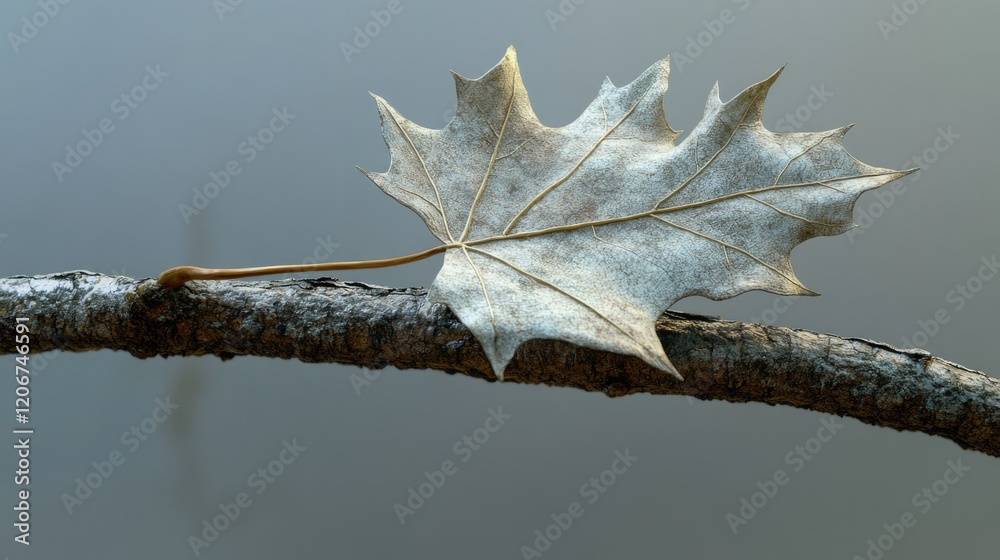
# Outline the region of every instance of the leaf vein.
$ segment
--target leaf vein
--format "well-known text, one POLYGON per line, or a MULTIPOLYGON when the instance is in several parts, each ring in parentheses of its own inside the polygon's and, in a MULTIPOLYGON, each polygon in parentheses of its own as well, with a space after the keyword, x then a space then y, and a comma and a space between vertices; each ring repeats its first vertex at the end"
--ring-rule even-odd
POLYGON ((580 305, 586 308, 629 338, 641 345, 634 335, 626 330, 621 326, 594 307, 579 297, 540 277, 529 272, 506 260, 499 256, 479 248, 466 245, 467 249, 487 256, 509 267, 513 270, 531 279, 536 282, 553 290, 576 302, 580 305))
POLYGON ((653 83, 650 83, 636 102, 616 124, 601 135, 594 144, 580 159, 568 173, 544 189, 537 195, 511 220, 501 234, 508 235, 526 213, 552 191, 568 181, 575 173, 608 137, 612 133, 624 122, 632 115, 646 95, 652 87, 653 83))
POLYGON ((511 79, 511 93, 501 130, 497 138, 491 158, 478 191, 470 209, 465 227, 459 241, 464 241, 467 237, 471 228, 475 213, 486 187, 493 170, 501 146, 508 126, 517 91, 516 84, 516 67, 511 79))
POLYGON ((750 252, 744 249, 708 235, 669 221, 657 215, 652 217, 662 222, 673 227, 690 233, 721 245, 724 249, 729 248, 741 253, 749 257, 765 267, 779 275, 800 288, 809 292, 811 291, 794 278, 789 276, 781 270, 757 257, 750 252))
POLYGON ((659 207, 676 194, 689 185, 698 177, 713 163, 732 142, 740 128, 744 125, 750 111, 755 105, 759 97, 765 93, 763 89, 755 95, 740 118, 729 137, 716 153, 688 179, 656 204, 656 207, 659 207))
POLYGON ((432 187, 438 202, 438 209, 440 212, 446 232, 450 241, 454 243, 455 239, 451 233, 440 192, 431 175, 428 170, 424 159, 408 134, 398 121, 392 111, 387 109, 387 112, 394 123, 403 135, 412 150, 418 159, 426 177, 432 187))

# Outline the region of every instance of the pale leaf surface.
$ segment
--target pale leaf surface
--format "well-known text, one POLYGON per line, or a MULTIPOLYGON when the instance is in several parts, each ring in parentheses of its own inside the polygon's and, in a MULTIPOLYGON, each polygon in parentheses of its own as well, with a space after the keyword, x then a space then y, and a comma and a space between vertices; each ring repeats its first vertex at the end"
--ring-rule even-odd
POLYGON ((851 157, 842 142, 848 127, 825 132, 777 134, 765 129, 761 121, 766 93, 781 71, 723 103, 714 88, 701 121, 678 146, 662 110, 670 63, 660 60, 633 82, 619 89, 606 79, 596 98, 573 123, 561 128, 546 127, 533 113, 512 47, 500 63, 478 80, 455 76, 458 101, 456 116, 443 130, 426 129, 406 119, 376 95, 391 163, 387 173, 366 173, 382 190, 416 212, 447 248, 443 265, 428 294, 429 302, 446 304, 479 340, 499 378, 521 344, 533 338, 553 339, 638 357, 657 368, 676 374, 655 333, 654 322, 675 301, 693 294, 721 300, 753 289, 788 295, 815 295, 796 279, 789 259, 792 248, 810 237, 841 234, 852 227, 853 206, 860 194, 909 173, 872 167, 851 157))

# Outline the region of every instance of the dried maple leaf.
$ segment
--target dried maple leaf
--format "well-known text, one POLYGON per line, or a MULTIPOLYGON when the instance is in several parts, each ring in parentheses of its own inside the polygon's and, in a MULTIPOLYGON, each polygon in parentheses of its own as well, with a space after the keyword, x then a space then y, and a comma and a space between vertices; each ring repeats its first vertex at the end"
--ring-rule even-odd
POLYGON ((655 334, 654 323, 667 307, 692 294, 721 300, 754 289, 787 295, 816 295, 796 279, 790 261, 791 248, 811 237, 840 234, 852 227, 853 204, 861 193, 907 174, 865 165, 846 152, 842 140, 850 126, 827 132, 779 134, 764 129, 761 120, 766 93, 781 71, 722 104, 715 86, 701 121, 681 144, 665 119, 662 100, 667 87, 669 59, 656 63, 630 84, 619 89, 606 79, 595 101, 573 123, 561 128, 545 127, 533 113, 512 46, 498 65, 476 81, 454 74, 459 105, 452 121, 443 130, 426 129, 406 119, 376 95, 384 136, 392 157, 387 173, 364 173, 385 192, 416 212, 447 247, 444 264, 429 290, 428 301, 446 304, 479 340, 499 378, 522 342, 539 337, 636 356, 653 366, 677 375, 655 334))
POLYGON ((826 132, 777 134, 765 129, 761 120, 766 93, 781 71, 723 103, 715 86, 700 124, 679 144, 662 111, 670 59, 656 63, 630 84, 618 89, 607 79, 594 102, 572 123, 559 129, 543 126, 532 111, 512 46, 499 64, 476 81, 455 74, 458 102, 456 117, 442 130, 431 130, 412 123, 375 95, 392 161, 386 173, 363 172, 385 192, 416 212, 443 244, 415 255, 385 260, 237 269, 173 268, 161 274, 158 282, 171 288, 192 279, 216 279, 311 270, 342 270, 403 264, 445 251, 444 265, 429 290, 428 301, 446 304, 479 340, 499 379, 521 343, 534 338, 552 339, 634 356, 679 378, 653 330, 656 319, 675 301, 693 294, 721 300, 753 289, 786 295, 816 295, 796 279, 790 263, 790 249, 811 237, 840 234, 851 228, 854 203, 861 194, 911 172, 874 168, 854 159, 842 146, 847 127, 826 132))

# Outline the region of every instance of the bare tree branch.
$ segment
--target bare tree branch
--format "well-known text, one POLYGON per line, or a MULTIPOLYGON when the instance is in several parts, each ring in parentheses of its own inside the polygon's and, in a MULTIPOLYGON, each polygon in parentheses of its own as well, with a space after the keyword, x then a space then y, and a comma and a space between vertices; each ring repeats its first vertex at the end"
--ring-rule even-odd
MULTIPOLYGON (((43 276, 0 278, 0 325, 6 333, 0 353, 15 353, 13 330, 17 317, 28 317, 32 352, 110 349, 127 351, 137 357, 214 354, 226 360, 237 355, 295 358, 305 362, 335 362, 369 367, 428 368, 493 380, 492 370, 478 342, 444 305, 427 306, 424 289, 379 287, 327 278, 262 281, 193 282, 176 290, 163 289, 151 279, 136 279, 76 271, 43 276)), ((900 350, 882 343, 785 328, 724 321, 713 317, 667 312, 656 324, 661 342, 686 380, 682 383, 634 358, 539 339, 524 344, 504 375, 507 381, 572 387, 619 396, 640 392, 787 405, 856 418, 870 424, 943 436, 965 448, 1000 457, 1000 380, 916 350, 900 350)))

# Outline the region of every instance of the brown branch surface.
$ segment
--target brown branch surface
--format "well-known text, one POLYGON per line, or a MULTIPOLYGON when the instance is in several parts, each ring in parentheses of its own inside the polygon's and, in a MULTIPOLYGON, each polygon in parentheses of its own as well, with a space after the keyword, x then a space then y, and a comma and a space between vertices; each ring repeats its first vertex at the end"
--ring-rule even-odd
MULTIPOLYGON (((238 355, 293 358, 306 362, 334 362, 375 368, 434 369, 490 380, 495 378, 477 341, 444 305, 427 306, 424 288, 387 288, 327 278, 268 281, 192 282, 178 289, 163 289, 151 279, 135 279, 75 271, 42 276, 0 278, 0 326, 5 334, 0 353, 15 353, 13 333, 16 317, 27 317, 31 332, 31 352, 110 349, 127 351, 137 357, 214 354, 226 360, 238 355)), ((1000 380, 916 350, 901 350, 882 343, 794 329, 724 321, 713 317, 668 312, 656 323, 660 340, 685 381, 680 382, 634 358, 542 339, 524 344, 504 375, 507 381, 571 387, 619 396, 640 392, 786 405, 855 418, 870 424, 943 436, 965 448, 1000 457, 1000 380)))

